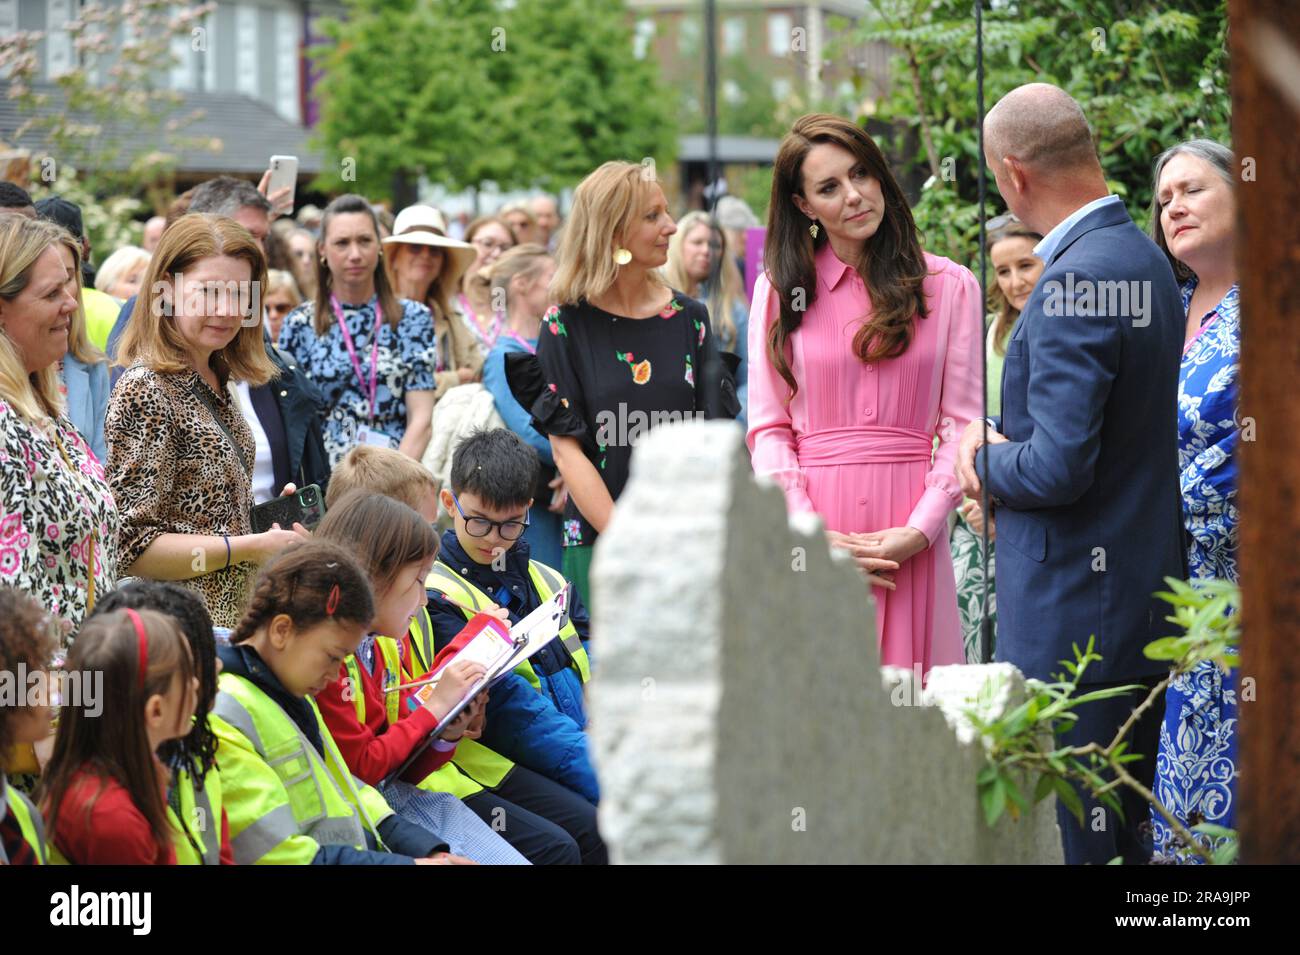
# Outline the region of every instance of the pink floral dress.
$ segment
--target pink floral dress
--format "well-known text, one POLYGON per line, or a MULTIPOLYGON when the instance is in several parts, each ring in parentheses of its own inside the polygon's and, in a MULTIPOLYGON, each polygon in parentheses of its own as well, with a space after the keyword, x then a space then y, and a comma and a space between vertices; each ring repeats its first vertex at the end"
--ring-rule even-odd
POLYGON ((74 634, 89 611, 93 596, 102 596, 115 586, 118 570, 118 512, 102 466, 66 415, 40 425, 28 422, 4 401, 0 401, 0 585, 18 588, 38 600, 53 617, 60 620, 68 637, 74 634))

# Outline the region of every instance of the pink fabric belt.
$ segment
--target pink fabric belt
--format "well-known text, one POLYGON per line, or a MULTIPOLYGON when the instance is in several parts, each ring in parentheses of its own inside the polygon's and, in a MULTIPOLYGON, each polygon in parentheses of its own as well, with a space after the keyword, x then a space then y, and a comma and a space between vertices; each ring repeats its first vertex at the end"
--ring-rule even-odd
POLYGON ((882 427, 846 427, 818 431, 796 436, 796 451, 800 466, 850 465, 859 464, 886 464, 912 462, 929 462, 932 455, 934 435, 913 429, 882 427))

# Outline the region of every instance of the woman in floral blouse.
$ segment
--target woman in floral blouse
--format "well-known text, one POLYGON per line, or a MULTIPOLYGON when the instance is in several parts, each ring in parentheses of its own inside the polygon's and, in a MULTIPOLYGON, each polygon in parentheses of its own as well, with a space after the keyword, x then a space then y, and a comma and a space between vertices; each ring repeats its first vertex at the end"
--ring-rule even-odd
MULTIPOLYGON (((1239 303, 1234 251, 1234 172, 1238 168, 1229 149, 1208 140, 1191 140, 1167 150, 1156 160, 1152 220, 1153 239, 1165 250, 1181 283, 1187 324, 1178 395, 1180 481, 1190 577, 1238 581, 1237 558, 1238 523, 1236 450, 1238 445, 1237 378, 1240 353, 1239 303)), ((1233 828, 1236 773, 1237 675, 1208 660, 1173 679, 1167 691, 1156 770, 1156 796, 1188 828, 1202 822, 1233 828)), ((1171 861, 1201 861, 1179 842, 1161 815, 1152 811, 1155 852, 1171 861)), ((1211 850, 1221 847, 1227 839, 1198 836, 1203 845, 1211 850)))
POLYGON ((292 355, 322 391, 330 410, 323 436, 332 469, 356 444, 369 444, 397 449, 419 461, 430 439, 435 389, 436 347, 433 317, 425 305, 397 297, 383 266, 378 223, 368 201, 356 195, 343 195, 331 202, 323 214, 317 264, 317 296, 285 317, 278 344, 292 355))
POLYGON ((739 411, 732 381, 723 368, 704 305, 667 286, 659 276, 675 226, 659 183, 645 176, 645 166, 625 162, 607 162, 590 175, 575 190, 573 210, 562 237, 556 274, 550 288, 553 305, 545 314, 536 355, 541 378, 530 382, 520 375, 516 396, 531 413, 538 429, 549 436, 556 463, 569 491, 564 527, 564 575, 574 582, 584 600, 589 600, 588 573, 595 538, 605 528, 628 477, 634 442, 650 427, 666 421, 735 416, 739 411))
POLYGON ((62 230, 53 224, 10 214, 0 216, 0 584, 29 592, 61 625, 69 640, 94 604, 95 597, 115 587, 118 568, 118 513, 102 467, 65 413, 59 386, 57 364, 67 351, 69 327, 78 304, 70 283, 79 281, 79 260, 69 271, 60 252, 62 230))

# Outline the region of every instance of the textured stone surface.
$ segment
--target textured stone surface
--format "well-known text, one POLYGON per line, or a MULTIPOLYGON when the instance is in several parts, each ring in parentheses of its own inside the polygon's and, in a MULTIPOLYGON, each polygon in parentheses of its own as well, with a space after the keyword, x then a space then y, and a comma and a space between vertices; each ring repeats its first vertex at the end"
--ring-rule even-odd
POLYGON ((657 428, 639 442, 630 479, 611 525, 598 542, 592 576, 597 677, 591 687, 592 730, 602 787, 601 826, 616 861, 631 863, 889 862, 906 863, 1046 863, 1061 859, 1052 803, 1043 803, 1030 817, 986 828, 974 785, 983 756, 960 712, 990 673, 1002 680, 999 699, 1011 706, 1023 698, 1023 679, 1006 666, 937 668, 923 695, 912 672, 879 669, 870 596, 848 559, 829 553, 816 518, 787 519, 781 491, 751 475, 740 429, 730 422, 696 422, 657 428))

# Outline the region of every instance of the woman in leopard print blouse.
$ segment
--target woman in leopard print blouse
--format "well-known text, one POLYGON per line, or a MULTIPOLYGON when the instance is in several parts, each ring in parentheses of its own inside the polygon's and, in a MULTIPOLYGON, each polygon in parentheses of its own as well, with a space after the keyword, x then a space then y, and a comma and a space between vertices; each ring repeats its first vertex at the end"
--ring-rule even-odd
POLYGON ((28 592, 60 625, 66 642, 92 607, 95 595, 106 592, 116 584, 118 515, 102 466, 66 415, 56 366, 67 350, 70 321, 78 306, 75 290, 80 280, 79 245, 74 245, 74 267, 67 269, 59 247, 74 244, 70 236, 56 225, 13 214, 0 215, 0 584, 28 592))
POLYGON ((216 626, 235 627, 245 610, 247 586, 259 565, 307 532, 300 528, 251 533, 252 479, 255 442, 228 384, 239 381, 262 385, 276 374, 265 351, 258 290, 265 288, 266 266, 261 248, 242 226, 226 217, 192 214, 181 218, 165 231, 119 348, 119 363, 127 367, 110 396, 106 426, 109 449, 109 479, 122 514, 121 557, 125 573, 155 579, 181 581, 201 593, 216 626))

